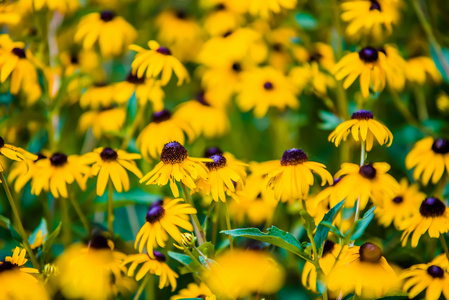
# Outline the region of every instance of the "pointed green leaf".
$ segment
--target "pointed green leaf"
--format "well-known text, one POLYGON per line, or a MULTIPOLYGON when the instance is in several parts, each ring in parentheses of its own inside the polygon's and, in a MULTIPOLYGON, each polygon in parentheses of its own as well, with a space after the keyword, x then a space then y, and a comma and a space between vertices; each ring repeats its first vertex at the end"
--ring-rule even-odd
POLYGON ((351 240, 355 240, 361 237, 368 226, 372 220, 374 216, 374 211, 376 207, 374 206, 364 214, 363 218, 357 221, 357 224, 353 234, 351 236, 351 240))
POLYGON ((13 226, 11 222, 8 218, 5 217, 0 215, 0 226, 4 227, 9 230, 10 233, 13 238, 20 243, 22 242, 22 239, 20 235, 13 226))
POLYGON ((335 217, 342 207, 344 203, 344 200, 343 200, 337 204, 328 211, 325 215, 318 226, 314 237, 315 242, 318 249, 318 253, 321 253, 321 249, 328 235, 330 228, 325 225, 324 224, 324 223, 328 223, 332 224, 333 221, 335 217))
POLYGON ((42 260, 45 264, 47 261, 48 254, 50 253, 50 252, 55 240, 59 234, 61 230, 61 222, 60 222, 57 227, 47 238, 43 245, 42 250, 42 260))
POLYGON ((181 254, 176 252, 170 251, 168 251, 168 256, 174 259, 184 265, 188 267, 189 267, 190 263, 194 261, 187 255, 183 254, 181 254))

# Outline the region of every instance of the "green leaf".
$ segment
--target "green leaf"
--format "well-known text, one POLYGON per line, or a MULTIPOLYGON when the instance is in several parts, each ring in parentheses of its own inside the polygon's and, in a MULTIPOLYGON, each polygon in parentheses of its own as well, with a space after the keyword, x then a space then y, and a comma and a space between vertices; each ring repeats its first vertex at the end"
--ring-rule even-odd
POLYGON ((323 123, 318 124, 318 127, 323 130, 332 130, 336 128, 337 126, 343 122, 343 120, 339 118, 339 117, 330 112, 328 112, 324 110, 320 110, 319 113, 320 118, 323 120, 323 123))
POLYGON ((42 218, 40 223, 29 237, 28 239, 30 244, 33 244, 39 231, 43 232, 42 233, 42 236, 46 236, 44 235, 48 234, 47 229, 47 224, 45 219, 43 218, 42 218))
POLYGON ((253 239, 271 244, 277 246, 293 253, 306 260, 310 260, 302 250, 302 247, 300 243, 294 236, 289 233, 272 226, 272 227, 268 229, 266 234, 262 232, 256 228, 244 228, 222 231, 220 232, 222 233, 230 235, 234 237, 244 237, 253 239))
POLYGON ((45 264, 47 261, 47 257, 51 250, 52 246, 54 243, 56 238, 59 234, 61 230, 61 222, 60 222, 55 230, 49 235, 48 235, 46 240, 43 245, 42 252, 42 260, 45 264))
POLYGON ((183 254, 181 254, 176 252, 170 251, 168 251, 168 256, 174 259, 187 267, 189 267, 190 263, 194 261, 187 255, 183 254))
POLYGON ((376 207, 374 206, 364 214, 363 218, 357 221, 357 224, 353 234, 351 235, 351 239, 354 240, 355 240, 361 237, 368 226, 372 220, 374 216, 374 211, 376 207))
POLYGON ((8 218, 5 217, 0 215, 0 226, 4 227, 9 230, 10 233, 13 238, 20 243, 22 243, 22 239, 20 235, 13 226, 8 218))
POLYGON ((210 242, 206 242, 204 243, 198 247, 198 250, 203 253, 206 257, 211 258, 213 258, 215 255, 215 245, 210 242))
MULTIPOLYGON (((340 210, 344 204, 344 200, 343 200, 337 204, 328 211, 318 225, 314 238, 316 245, 318 249, 318 253, 321 253, 321 249, 328 235, 330 228, 324 223, 330 223, 333 228, 332 223, 336 215, 340 210)), ((336 229, 337 231, 338 233, 338 229, 336 229)))
POLYGON ((296 22, 299 24, 302 29, 308 30, 312 30, 316 28, 318 23, 317 24, 317 20, 311 15, 307 13, 299 13, 295 15, 296 22))
POLYGON ((314 231, 316 227, 314 219, 310 216, 306 210, 302 209, 299 212, 301 216, 305 221, 305 226, 304 226, 308 233, 310 233, 314 231))

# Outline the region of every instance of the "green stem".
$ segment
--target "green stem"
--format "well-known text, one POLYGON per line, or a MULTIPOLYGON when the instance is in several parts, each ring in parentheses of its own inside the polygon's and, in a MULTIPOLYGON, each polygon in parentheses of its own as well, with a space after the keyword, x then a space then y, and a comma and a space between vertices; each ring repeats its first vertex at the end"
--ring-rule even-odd
MULTIPOLYGON (((360 167, 362 167, 365 163, 366 147, 366 143, 367 142, 363 141, 361 143, 361 150, 360 163, 360 167)), ((354 222, 356 222, 358 219, 359 212, 360 206, 360 195, 357 201, 356 208, 355 218, 354 222)))
POLYGON ((445 239, 444 234, 441 234, 440 237, 440 241, 443 249, 449 261, 449 250, 445 239))
POLYGON ((90 226, 89 222, 83 212, 81 208, 75 199, 72 195, 69 195, 69 198, 73 207, 74 207, 76 212, 82 223, 86 231, 87 236, 90 236, 90 226))
MULTIPOLYGON (((225 218, 226 222, 227 230, 232 230, 230 219, 229 207, 226 201, 225 203, 223 203, 225 207, 225 218)), ((230 235, 228 235, 230 245, 230 249, 233 250, 233 237, 230 235)))
POLYGON ((206 216, 204 223, 203 221, 203 226, 205 235, 205 239, 207 239, 207 231, 210 224, 210 219, 214 208, 216 203, 215 201, 211 201, 210 205, 209 206, 208 212, 206 216))
POLYGON ((113 198, 114 188, 111 180, 108 183, 108 208, 107 221, 108 229, 111 235, 112 236, 113 236, 113 232, 114 212, 114 205, 113 198))
POLYGON ((148 274, 147 274, 143 280, 142 280, 136 293, 133 299, 136 300, 138 300, 140 297, 145 288, 147 283, 152 275, 148 274))
POLYGON ((71 237, 71 222, 68 208, 67 199, 65 198, 60 198, 58 199, 60 202, 61 218, 63 229, 63 244, 67 246, 71 243, 72 238, 71 237))
MULTIPOLYGON (((194 228, 195 234, 198 240, 198 244, 201 245, 205 242, 205 234, 200 222, 199 221, 197 214, 192 214, 194 215, 189 215, 191 216, 191 220, 194 228)), ((189 192, 187 188, 184 183, 181 182, 181 185, 186 203, 190 204, 193 208, 195 208, 194 204, 192 200, 189 192)))
POLYGON ((148 276, 150 277, 148 282, 146 283, 145 292, 145 299, 148 300, 152 300, 157 299, 156 294, 156 287, 155 276, 148 276))
POLYGON ((18 231, 22 239, 22 242, 25 248, 29 255, 31 263, 35 268, 40 269, 39 263, 38 262, 33 252, 29 243, 27 234, 26 233, 20 218, 20 216, 17 209, 16 204, 13 198, 5 177, 3 173, 4 172, 0 172, 0 178, 8 200, 12 210, 15 221, 19 230, 18 231))
POLYGON ((213 219, 212 233, 212 237, 211 241, 215 246, 217 238, 218 234, 218 224, 220 216, 220 211, 221 205, 220 205, 217 203, 215 215, 213 219))
POLYGON ((414 88, 416 102, 417 108, 418 117, 421 123, 429 119, 425 95, 423 90, 421 86, 416 85, 414 88))

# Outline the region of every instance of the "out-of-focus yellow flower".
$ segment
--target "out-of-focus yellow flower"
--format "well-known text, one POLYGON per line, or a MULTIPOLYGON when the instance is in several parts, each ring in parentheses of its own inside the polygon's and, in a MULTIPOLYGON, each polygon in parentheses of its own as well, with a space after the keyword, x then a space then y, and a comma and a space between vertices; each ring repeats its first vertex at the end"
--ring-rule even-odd
POLYGON ((108 136, 109 133, 114 132, 119 132, 123 127, 126 117, 126 109, 121 107, 116 107, 112 108, 106 108, 99 110, 87 111, 81 115, 78 124, 80 132, 85 132, 87 129, 92 128, 92 132, 95 138, 99 139, 103 136, 108 136))
POLYGON ((298 36, 296 30, 292 27, 280 27, 275 29, 267 31, 266 38, 267 38, 270 50, 268 61, 269 65, 281 71, 286 71, 289 66, 293 62, 293 58, 291 48, 299 47, 292 43, 292 39, 298 36))
POLYGON ((25 258, 25 257, 27 253, 26 250, 19 247, 16 247, 13 251, 13 255, 11 256, 6 256, 3 263, 2 261, 0 264, 0 270, 3 266, 3 268, 16 267, 22 272, 35 274, 39 273, 39 269, 33 268, 24 267, 27 261, 29 260, 25 258))
POLYGON ((297 2, 297 0, 269 0, 265 1, 253 0, 245 0, 248 4, 248 11, 251 15, 255 16, 259 16, 266 19, 274 14, 278 14, 286 10, 295 9, 297 2))
POLYGON ((14 186, 15 193, 19 193, 24 187, 32 178, 36 168, 35 164, 39 159, 46 158, 46 156, 41 154, 37 154, 38 158, 35 160, 18 161, 13 164, 10 170, 8 179, 11 181, 15 181, 14 186))
POLYGON ((88 107, 93 109, 106 108, 111 107, 114 103, 115 90, 114 85, 108 85, 104 83, 96 83, 95 85, 87 89, 85 93, 81 96, 80 101, 80 105, 83 109, 88 107))
POLYGON ((210 269, 206 269, 203 274, 206 284, 215 295, 219 298, 230 299, 243 298, 253 293, 270 294, 276 293, 281 287, 284 281, 285 274, 283 268, 268 254, 260 251, 242 250, 236 250, 227 252, 216 258, 216 264, 212 265, 210 269))
POLYGON ((52 11, 57 11, 64 15, 72 13, 77 10, 80 4, 78 0, 20 0, 20 2, 31 10, 31 11, 36 10, 41 10, 46 8, 52 11))
POLYGON ((210 10, 206 15, 204 22, 204 27, 207 32, 212 36, 217 36, 222 35, 227 32, 235 30, 240 27, 244 22, 244 18, 243 14, 245 10, 245 5, 244 1, 224 0, 203 0, 199 2, 203 7, 210 10))
POLYGON ((327 95, 327 89, 335 87, 335 81, 334 77, 327 73, 320 70, 319 65, 314 62, 310 62, 312 63, 307 63, 302 66, 295 67, 291 69, 289 73, 289 77, 297 89, 301 92, 306 89, 308 89, 319 97, 323 97, 327 95))
POLYGON ((189 298, 197 298, 201 295, 201 299, 208 300, 216 300, 216 297, 210 290, 202 281, 199 285, 195 283, 192 283, 188 284, 186 288, 180 290, 177 295, 170 297, 170 300, 179 300, 189 298))
POLYGON ((412 83, 416 83, 422 85, 426 84, 426 79, 429 78, 435 83, 439 83, 442 81, 442 77, 436 66, 434 62, 430 57, 420 56, 421 57, 416 57, 408 59, 406 63, 405 73, 408 81, 412 83))
POLYGON ((48 235, 46 234, 42 235, 42 230, 39 230, 36 235, 34 240, 32 244, 30 245, 32 250, 33 250, 43 245, 45 238, 48 235))
POLYGON ((17 9, 17 3, 13 2, 8 2, 0 4, 0 24, 10 25, 14 25, 18 24, 21 20, 21 15, 17 9))
POLYGON ((436 103, 437 107, 441 113, 445 114, 449 114, 449 97, 446 93, 442 92, 441 91, 437 98, 436 103))
POLYGON ((406 66, 407 64, 396 47, 392 45, 386 45, 378 50, 385 54, 386 58, 386 63, 388 66, 389 72, 385 72, 387 81, 390 87, 398 91, 402 91, 405 85, 406 79, 406 73, 407 71, 406 66))

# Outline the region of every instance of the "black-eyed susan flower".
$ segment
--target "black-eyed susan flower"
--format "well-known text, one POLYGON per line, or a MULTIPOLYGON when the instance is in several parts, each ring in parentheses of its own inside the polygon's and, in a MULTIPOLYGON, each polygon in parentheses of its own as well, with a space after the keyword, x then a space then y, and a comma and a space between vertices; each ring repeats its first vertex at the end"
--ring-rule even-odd
POLYGON ((334 67, 332 71, 338 81, 346 78, 343 83, 343 87, 346 89, 350 87, 359 76, 359 78, 361 91, 364 98, 368 98, 370 88, 375 92, 382 91, 386 84, 387 72, 391 72, 387 59, 384 53, 373 47, 366 47, 357 52, 353 52, 343 57, 334 67))
POLYGON ((335 144, 338 148, 342 140, 345 141, 350 133, 355 141, 357 142, 361 141, 366 143, 366 150, 371 151, 375 138, 380 145, 386 144, 388 148, 393 140, 393 136, 390 130, 386 126, 375 120, 371 111, 364 110, 360 110, 352 114, 351 119, 342 123, 329 135, 328 140, 335 144))
POLYGON ((441 234, 447 233, 449 230, 449 211, 444 203, 439 199, 435 197, 427 197, 421 204, 419 208, 419 213, 416 213, 413 217, 403 221, 400 225, 400 230, 404 230, 401 238, 403 247, 407 244, 408 238, 412 234, 411 244, 412 248, 417 246, 420 238, 427 232, 431 238, 439 238, 441 234))
POLYGON ((332 46, 321 42, 317 42, 306 48, 300 47, 294 48, 293 52, 295 59, 299 61, 302 64, 308 63, 311 64, 318 64, 322 69, 330 72, 335 64, 335 57, 334 52, 332 46))
POLYGON ((84 175, 88 173, 89 167, 83 163, 79 156, 73 155, 68 156, 60 152, 56 152, 48 158, 39 159, 35 164, 36 168, 31 182, 32 194, 39 195, 42 191, 51 192, 52 195, 57 198, 62 197, 67 199, 68 195, 67 184, 72 184, 75 180, 83 191, 85 187, 84 175))
POLYGON ((110 135, 112 133, 120 132, 121 128, 122 129, 126 119, 126 109, 122 107, 111 107, 97 110, 86 111, 80 116, 78 124, 78 128, 80 132, 85 133, 90 127, 92 130, 92 132, 95 138, 100 139, 101 137, 110 135))
POLYGON ((181 182, 191 189, 191 190, 196 188, 195 181, 199 178, 208 179, 208 170, 202 162, 209 161, 208 159, 201 159, 189 157, 188 152, 180 143, 175 141, 165 144, 160 156, 161 162, 158 163, 153 170, 145 175, 140 181, 141 183, 146 182, 146 185, 153 184, 157 184, 160 186, 165 186, 169 181, 171 190, 175 198, 179 198, 179 191, 176 182, 181 182))
POLYGON ((184 81, 189 81, 190 77, 187 70, 177 58, 173 56, 169 48, 162 46, 160 46, 158 42, 152 40, 148 42, 149 51, 137 45, 131 45, 130 49, 137 52, 137 53, 131 65, 133 74, 138 77, 157 78, 161 73, 161 85, 163 86, 167 85, 171 78, 173 73, 177 76, 178 80, 177 85, 182 85, 184 81))
POLYGON ((211 292, 207 285, 202 282, 200 284, 192 283, 188 284, 186 288, 180 290, 177 295, 170 297, 170 300, 179 300, 189 298, 198 298, 206 300, 216 300, 216 296, 211 292))
POLYGON ((400 182, 400 187, 393 197, 386 197, 381 200, 381 205, 374 211, 379 223, 385 227, 391 226, 392 222, 398 230, 403 222, 412 217, 418 212, 418 207, 426 197, 425 193, 420 192, 418 184, 409 184, 407 179, 403 178, 400 182))
POLYGON ((174 117, 187 123, 194 131, 196 136, 203 136, 209 139, 222 136, 228 132, 230 128, 230 123, 227 115, 224 110, 211 106, 208 102, 205 93, 200 93, 195 100, 191 100, 181 104, 177 108, 174 114, 174 117))
POLYGON ((275 259, 268 254, 261 251, 247 250, 248 251, 238 250, 234 250, 225 253, 216 258, 216 264, 213 264, 210 269, 206 269, 203 274, 206 284, 215 295, 220 299, 233 299, 242 298, 257 292, 268 295, 276 293, 281 287, 284 281, 285 273, 281 265, 278 264, 275 259))
POLYGON ((334 175, 337 177, 343 177, 336 186, 337 199, 341 200, 345 199, 345 207, 349 208, 353 207, 358 199, 360 199, 360 209, 364 209, 370 199, 377 204, 382 205, 382 201, 385 197, 394 198, 394 196, 399 189, 399 184, 388 172, 390 168, 390 164, 383 162, 378 162, 371 164, 366 164, 362 166, 350 163, 343 163, 340 170, 334 175))
POLYGON ((102 196, 110 179, 116 189, 119 193, 123 191, 128 191, 130 186, 129 182, 129 178, 126 170, 130 171, 139 178, 141 178, 142 174, 134 161, 141 158, 141 154, 132 153, 128 153, 122 150, 113 149, 108 147, 104 148, 102 147, 96 149, 92 152, 83 155, 81 159, 84 164, 92 165, 90 171, 87 175, 90 176, 97 176, 96 192, 98 196, 102 196))
POLYGON ((143 253, 130 255, 125 258, 123 262, 123 265, 131 264, 128 269, 127 275, 134 278, 139 281, 148 274, 153 274, 159 276, 159 283, 158 287, 162 289, 167 286, 171 285, 172 293, 176 288, 177 284, 176 280, 179 276, 167 265, 165 255, 160 252, 153 250, 151 258, 148 254, 143 253), (141 264, 140 268, 136 273, 136 268, 141 264))
POLYGON ((283 11, 292 9, 296 8, 297 0, 274 0, 266 1, 251 0, 247 1, 248 5, 248 11, 251 15, 255 16, 259 16, 266 19, 270 17, 273 14, 277 14, 283 11))
POLYGON ((405 161, 406 168, 409 169, 415 168, 413 175, 415 180, 421 180, 424 185, 427 185, 431 178, 433 184, 438 183, 445 171, 449 173, 449 140, 442 138, 425 137, 416 143, 413 148, 408 154, 405 161))
POLYGON ((298 37, 298 34, 294 27, 287 26, 276 28, 268 31, 266 35, 268 42, 270 50, 268 60, 269 65, 281 71, 285 72, 289 66, 293 61, 292 52, 294 52, 293 47, 299 47, 292 43, 292 39, 298 37))
POLYGON ((148 255, 154 258, 153 249, 155 246, 166 247, 166 242, 170 236, 179 244, 182 240, 180 228, 184 229, 190 232, 193 232, 193 227, 189 220, 189 215, 197 213, 196 209, 185 203, 180 203, 184 199, 174 199, 172 200, 159 201, 150 206, 145 218, 146 222, 141 228, 136 237, 134 246, 141 254, 145 245, 146 246, 148 255))
POLYGON ((39 157, 38 156, 30 153, 18 147, 8 144, 6 144, 4 140, 1 136, 0 139, 0 154, 12 160, 17 161, 24 161, 28 159, 35 160, 39 157))
POLYGON ((252 109, 254 114, 257 118, 261 118, 267 114, 269 107, 275 107, 282 111, 287 108, 296 109, 299 107, 299 102, 295 94, 295 89, 290 80, 279 71, 270 67, 265 67, 242 74, 242 80, 241 89, 238 94, 237 99, 237 103, 242 111, 248 111, 252 109))
POLYGON ((137 38, 137 31, 124 19, 111 10, 105 10, 99 13, 97 12, 88 14, 81 19, 74 37, 75 42, 81 43, 84 49, 92 49, 97 44, 98 44, 101 54, 105 57, 117 56, 123 54, 131 43, 137 38))
POLYGON ((305 90, 308 90, 320 97, 326 96, 329 88, 333 88, 335 85, 335 80, 332 75, 322 71, 317 63, 311 62, 313 63, 307 63, 302 66, 295 67, 291 69, 289 73, 289 77, 297 89, 301 92, 305 90))
POLYGON ((227 32, 234 30, 240 27, 244 22, 244 18, 243 14, 246 10, 245 3, 243 2, 231 0, 205 0, 199 2, 204 8, 209 10, 205 17, 203 28, 212 36, 217 36, 222 35, 227 32))
POLYGON ((15 181, 14 185, 14 189, 17 193, 21 191, 26 184, 31 181, 36 168, 35 164, 37 161, 47 157, 44 155, 39 153, 36 160, 19 161, 13 164, 8 177, 10 181, 15 181))
POLYGON ((406 79, 406 62, 401 55, 398 49, 393 45, 385 45, 377 50, 381 51, 386 55, 386 60, 385 62, 388 66, 389 72, 385 72, 388 85, 392 88, 398 91, 402 91, 405 85, 406 79))
POLYGON ((106 108, 110 107, 114 104, 114 100, 115 92, 114 85, 110 85, 103 83, 98 82, 86 90, 82 95, 80 99, 80 105, 83 109, 88 107, 93 109, 106 108))
POLYGON ((387 261, 382 255, 382 251, 377 245, 370 243, 366 243, 361 246, 354 246, 343 252, 335 267, 326 278, 327 285, 330 290, 339 293, 347 294, 353 292, 357 295, 367 299, 379 298, 384 295, 393 290, 399 288, 399 282, 396 274, 387 261))
POLYGON ((323 215, 322 208, 326 207, 326 212, 332 207, 338 204, 339 200, 341 201, 337 192, 337 186, 341 179, 341 177, 336 177, 338 178, 333 178, 332 184, 321 191, 313 197, 307 201, 307 208, 311 210, 310 214, 314 217, 315 216, 320 217, 321 215, 320 221, 323 215))
POLYGON ((236 159, 231 154, 216 153, 208 157, 212 160, 205 163, 205 164, 209 171, 209 175, 207 179, 200 178, 196 183, 197 187, 196 190, 201 191, 206 195, 212 195, 213 200, 218 202, 219 201, 226 202, 226 192, 234 193, 236 188, 243 188, 246 177, 245 164, 236 159))
POLYGON ((13 256, 6 256, 0 267, 1 268, 3 264, 7 264, 3 267, 5 267, 10 264, 12 266, 10 267, 15 267, 19 269, 22 272, 33 274, 39 273, 38 269, 34 268, 29 268, 25 266, 25 263, 29 260, 25 258, 27 253, 26 250, 19 247, 16 247, 13 252, 13 256))
POLYGON ((293 148, 285 151, 280 161, 280 165, 269 173, 266 180, 267 184, 267 187, 274 190, 275 198, 283 202, 293 202, 297 200, 304 199, 308 197, 310 186, 314 185, 314 174, 317 174, 321 179, 323 187, 327 183, 332 183, 333 179, 330 173, 326 169, 326 165, 316 162, 309 161, 308 157, 302 149, 293 148))
POLYGON ((439 83, 442 81, 442 77, 436 66, 434 61, 429 57, 421 56, 411 58, 406 61, 405 72, 406 77, 409 82, 418 84, 423 85, 425 84, 427 79, 431 79, 434 83, 439 83))
POLYGON ((185 133, 191 143, 195 137, 195 133, 191 127, 183 121, 176 118, 167 109, 153 113, 151 121, 141 132, 137 138, 136 143, 144 158, 155 158, 160 155, 164 145, 172 141, 176 141, 181 144, 185 144, 185 133))

